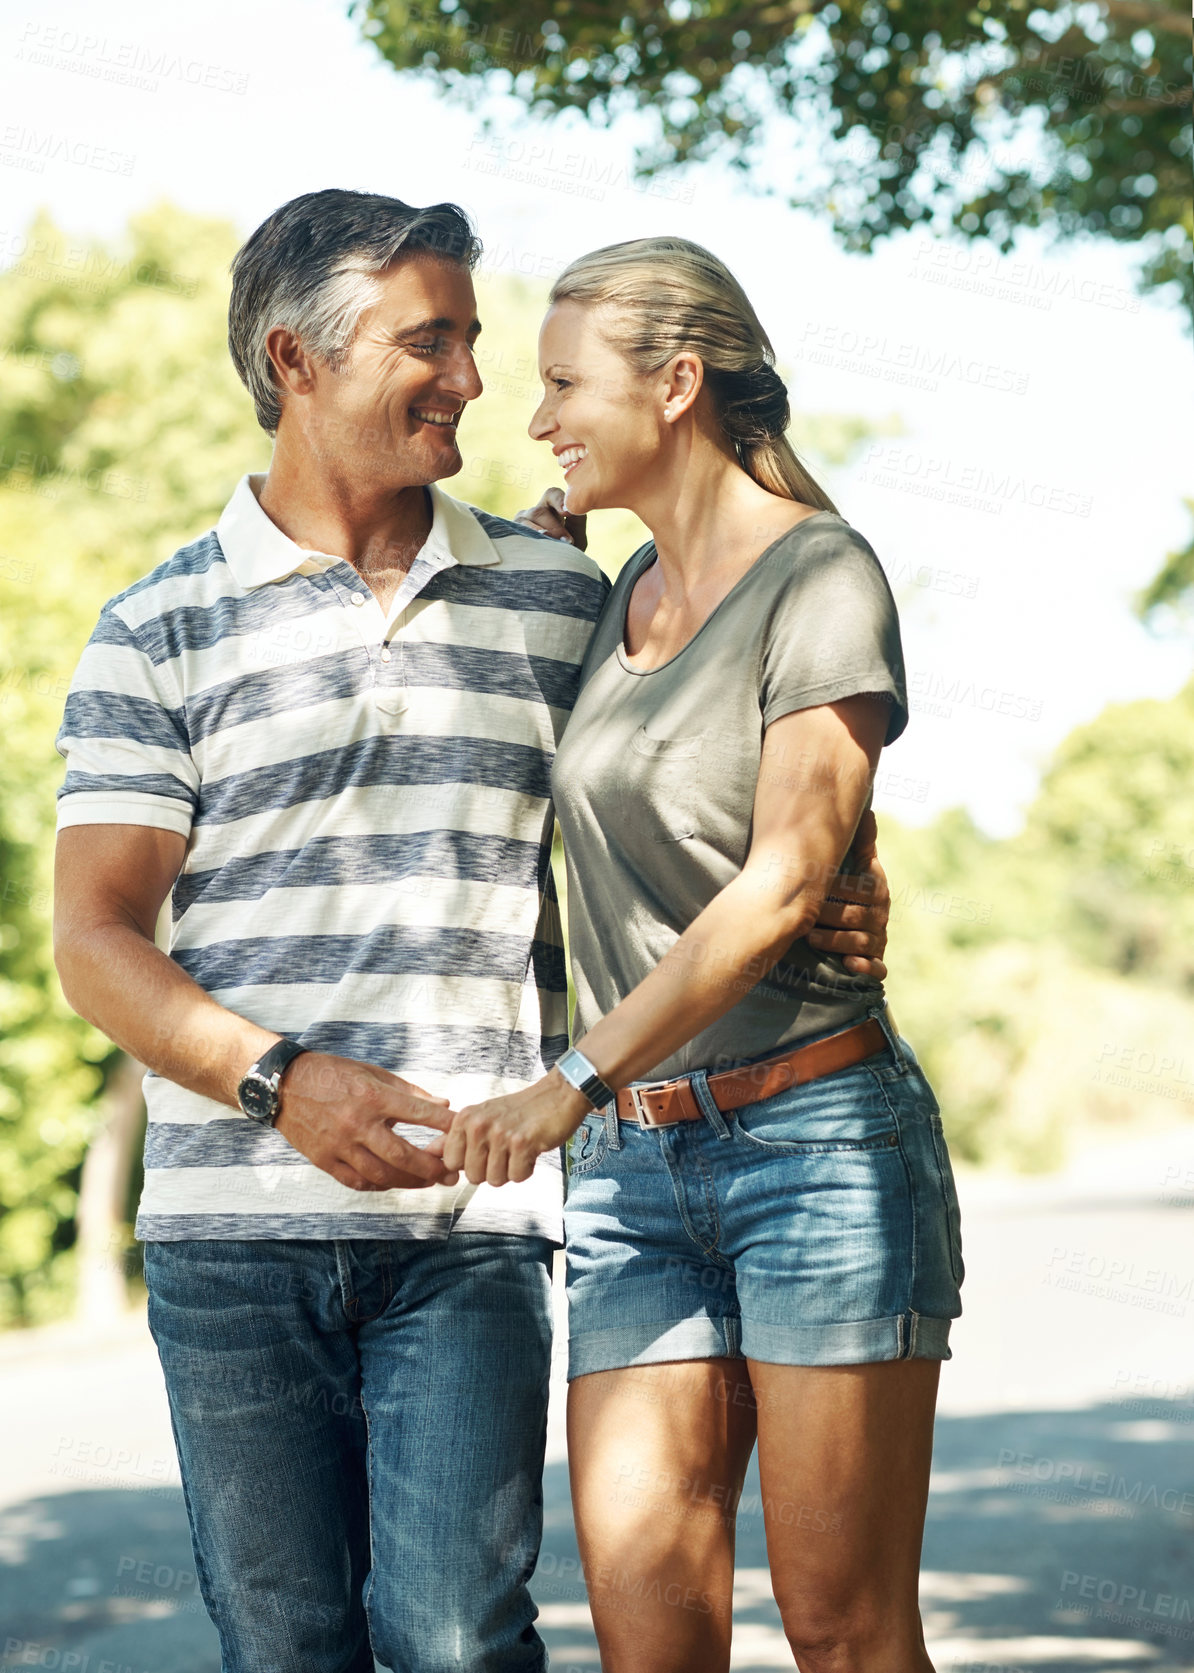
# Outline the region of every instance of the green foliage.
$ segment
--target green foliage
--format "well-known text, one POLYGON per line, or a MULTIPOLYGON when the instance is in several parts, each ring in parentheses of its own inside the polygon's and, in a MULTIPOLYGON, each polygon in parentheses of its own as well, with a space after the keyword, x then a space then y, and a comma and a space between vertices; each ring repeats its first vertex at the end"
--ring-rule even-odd
POLYGON ((6 375, 0 382, 0 720, 5 738, 0 778, 0 1035, 0 1322, 33 1322, 62 1310, 70 1297, 74 1208, 81 1162, 97 1117, 96 1098, 114 1054, 106 1038, 68 1011, 57 984, 50 943, 54 800, 64 767, 53 746, 71 673, 104 601, 213 521, 241 471, 264 466, 269 449, 230 365, 224 341, 228 262, 236 243, 231 228, 162 207, 137 219, 120 249, 69 238, 42 217, 29 231, 22 260, 0 276, 0 334, 6 375))
POLYGON ((821 136, 816 166, 802 166, 787 192, 789 200, 829 218, 848 249, 867 250, 885 233, 930 223, 993 239, 1006 252, 1017 226, 1045 226, 1066 237, 1086 232, 1143 245, 1142 285, 1171 285, 1194 311, 1189 18, 1168 0, 1094 0, 1089 4, 991 6, 987 0, 944 0, 932 7, 909 7, 900 0, 784 0, 744 7, 735 0, 674 0, 666 7, 558 0, 540 21, 509 0, 354 0, 350 8, 381 55, 400 70, 418 71, 465 100, 494 85, 508 89, 538 115, 578 109, 600 123, 624 110, 651 110, 658 140, 638 156, 642 175, 718 155, 743 171, 748 184, 770 179, 775 147, 771 117, 787 112, 801 133, 821 136), (1021 141, 1038 136, 1043 163, 1025 163, 1021 141))
MULTIPOLYGON (((1136 609, 1139 617, 1150 624, 1158 622, 1167 611, 1180 618, 1188 618, 1194 602, 1194 535, 1184 547, 1169 553, 1154 578, 1138 597, 1136 609)), ((1194 499, 1187 498, 1184 503, 1194 518, 1194 499)))
POLYGON ((959 809, 916 831, 881 821, 880 850, 893 884, 889 987, 893 1007, 937 1088, 951 1142, 968 1159, 1042 1167, 1054 1164, 1083 1129, 1128 1119, 1140 1125, 1194 1112, 1194 1085, 1181 1077, 1194 1026, 1194 681, 1173 700, 1114 705, 1064 740, 1043 780, 1022 833, 1006 842, 987 839, 959 809))
POLYGON ((1111 706, 1093 723, 1075 730, 1062 744, 1044 781, 1017 847, 1030 865, 1061 866, 1067 880, 1059 899, 1066 939, 1082 956, 1123 975, 1141 975, 1194 995, 1194 685, 1193 681, 1171 702, 1149 700, 1111 706))

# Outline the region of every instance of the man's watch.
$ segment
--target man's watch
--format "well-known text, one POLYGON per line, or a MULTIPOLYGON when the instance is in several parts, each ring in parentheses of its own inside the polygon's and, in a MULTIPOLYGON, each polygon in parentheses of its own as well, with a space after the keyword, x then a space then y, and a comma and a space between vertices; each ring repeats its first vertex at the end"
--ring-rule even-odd
POLYGON ((279 1113, 281 1101, 279 1087, 283 1071, 293 1059, 309 1049, 291 1040, 282 1039, 266 1051, 261 1058, 250 1067, 239 1083, 237 1090, 238 1102, 243 1113, 262 1126, 272 1127, 279 1113))
POLYGON ((565 1080, 585 1097, 597 1109, 602 1109, 615 1099, 615 1092, 609 1087, 589 1060, 577 1048, 570 1048, 554 1065, 565 1080))

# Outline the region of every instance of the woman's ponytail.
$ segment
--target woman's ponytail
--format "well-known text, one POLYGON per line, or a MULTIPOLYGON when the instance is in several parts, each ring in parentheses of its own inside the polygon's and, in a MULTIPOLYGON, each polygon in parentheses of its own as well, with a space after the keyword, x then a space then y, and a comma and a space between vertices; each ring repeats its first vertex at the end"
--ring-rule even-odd
POLYGON ((734 443, 741 464, 750 476, 768 491, 836 512, 835 504, 801 463, 786 436, 791 417, 787 388, 767 357, 759 365, 742 372, 724 372, 712 367, 707 375, 727 437, 734 443))

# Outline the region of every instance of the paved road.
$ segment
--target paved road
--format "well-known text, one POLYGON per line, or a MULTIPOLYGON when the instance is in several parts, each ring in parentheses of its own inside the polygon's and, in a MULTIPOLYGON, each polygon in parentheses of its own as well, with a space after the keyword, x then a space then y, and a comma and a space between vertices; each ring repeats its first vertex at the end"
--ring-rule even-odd
MULTIPOLYGON (((968 1272, 952 1361, 944 1367, 924 1565, 923 1607, 931 1651, 940 1673, 1173 1673, 1194 1661, 1194 1126, 1094 1153, 1064 1175, 1034 1182, 960 1178, 968 1272)), ((217 1641, 198 1600, 160 1374, 143 1322, 135 1316, 100 1338, 61 1327, 0 1343, 0 1673, 28 1666, 88 1673, 218 1673, 217 1641)), ((563 1453, 563 1383, 556 1375, 546 1486, 546 1538, 533 1589, 555 1673, 591 1673, 598 1665, 579 1576, 563 1453)), ((747 1485, 739 1522, 734 1668, 746 1671, 792 1666, 769 1590, 756 1477, 747 1485)))

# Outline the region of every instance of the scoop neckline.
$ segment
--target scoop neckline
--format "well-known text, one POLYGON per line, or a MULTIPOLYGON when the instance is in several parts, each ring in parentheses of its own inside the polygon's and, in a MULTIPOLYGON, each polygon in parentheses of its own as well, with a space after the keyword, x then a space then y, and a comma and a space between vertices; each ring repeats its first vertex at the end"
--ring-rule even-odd
POLYGON ((629 661, 625 643, 626 627, 630 601, 637 581, 659 556, 653 540, 648 543, 648 550, 654 555, 641 565, 630 581, 621 611, 616 653, 620 665, 627 673, 640 677, 647 677, 671 667, 695 643, 726 604, 773 551, 807 524, 823 516, 837 517, 842 520, 839 513, 823 509, 801 520, 779 536, 762 551, 713 609, 689 640, 668 660, 651 668, 638 668, 629 661))

